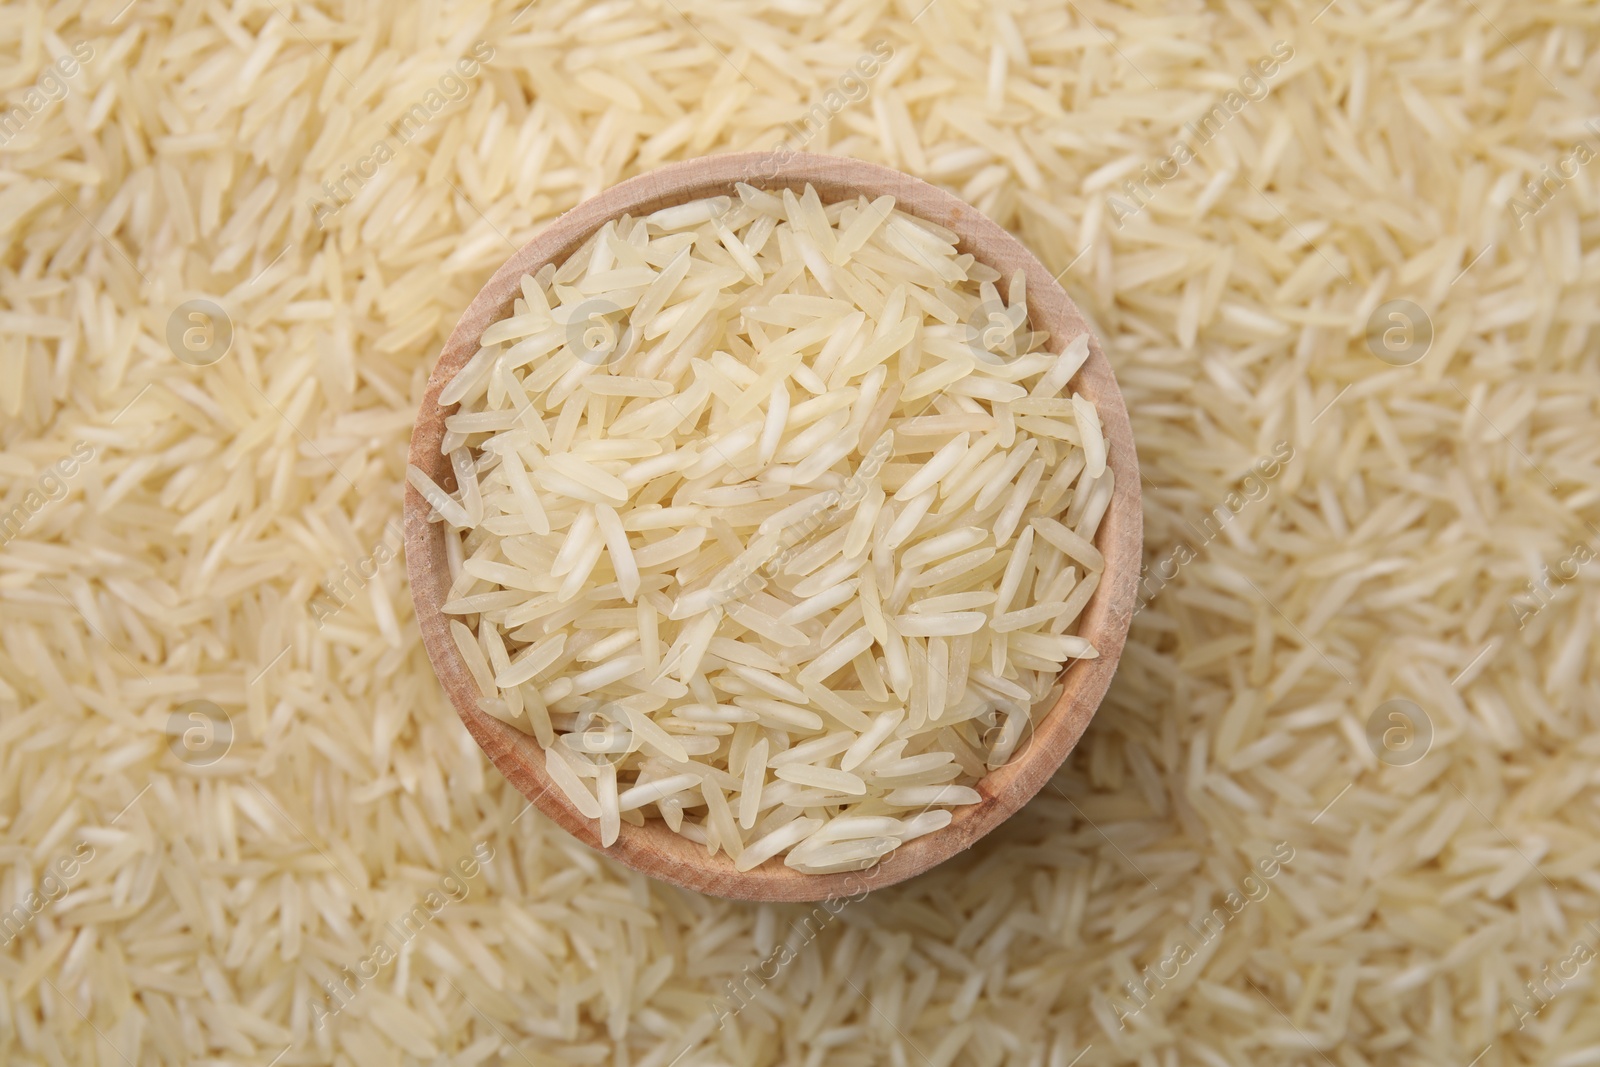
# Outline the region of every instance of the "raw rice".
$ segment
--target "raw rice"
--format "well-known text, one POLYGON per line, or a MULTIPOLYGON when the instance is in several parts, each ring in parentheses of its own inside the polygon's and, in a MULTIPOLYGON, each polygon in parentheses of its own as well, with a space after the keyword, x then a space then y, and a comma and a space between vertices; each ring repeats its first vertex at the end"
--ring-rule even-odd
MULTIPOLYGON (((81 838, 96 854, 0 953, 0 1060, 20 1064, 795 1064, 1393 1064, 1580 1064, 1596 1057, 1594 961, 1522 1026, 1596 916, 1595 564, 1542 600, 1527 595, 1600 524, 1594 378, 1595 161, 1562 187, 1548 177, 1582 144, 1600 79, 1588 6, 1240 5, 1152 9, 1129 4, 645 5, 234 6, 8 5, 8 109, 80 39, 96 53, 5 147, 6 300, 0 325, 0 515, 46 497, 39 474, 83 443, 94 454, 0 551, 0 912, 11 913, 81 838), (439 691, 415 626, 396 538, 405 450, 429 368, 466 303, 509 253, 582 198, 668 160, 776 144, 879 39, 893 55, 802 149, 887 163, 955 192, 1023 239, 1100 328, 1139 440, 1149 573, 1116 683, 1072 760, 1003 831, 913 881, 819 905, 766 905, 687 894, 589 853, 495 772, 439 691), (1280 33, 1296 56, 1172 182, 1142 179, 1280 33), (1281 840, 1297 857, 1173 982, 1163 960, 1281 840), (212 298, 233 318, 233 350, 210 368, 175 360, 164 334, 176 301, 212 298), (1413 767, 1380 764, 1361 731, 1379 702, 1398 695, 1427 711, 1436 740, 1413 767), (402 147, 386 128, 477 38, 497 49, 486 73, 402 147), (1431 352, 1408 369, 1375 361, 1364 335, 1375 308, 1413 299, 1437 328, 1431 352), (208 768, 177 761, 163 727, 190 700, 211 700, 233 720, 232 751, 208 768), (430 891, 445 908, 368 981, 363 960, 430 891), (1282 442, 1265 488, 1209 542, 1205 525, 1282 442), (455 903, 437 881, 475 847, 494 852, 455 903), (318 224, 305 207, 328 179, 359 195, 318 224), (363 187, 344 179, 379 137, 398 150, 363 187)), ((635 544, 690 525, 697 504, 622 513, 635 544)), ((1039 489, 1048 514, 1072 507, 1076 452, 1039 489)), ((611 435, 661 440, 668 406, 658 404, 611 435)), ((954 808, 901 817, 904 841, 946 825, 954 808)), ((522 613, 580 637, 549 592, 522 613)), ((959 415, 949 430, 981 437, 996 420, 959 415)), ((1011 608, 1044 600, 1035 566, 1011 608)), ((1013 408, 1072 426, 1070 410, 1013 408)), ((661 658, 678 633, 660 612, 661 658)))
POLYGON ((1086 353, 1086 336, 1066 338, 1055 355, 1028 325, 1022 274, 1010 280, 1015 301, 1002 304, 988 272, 954 251, 948 232, 897 211, 890 197, 824 206, 815 192, 740 187, 737 196, 711 198, 608 224, 568 263, 522 278, 522 296, 440 394, 461 401, 447 422, 455 497, 415 470, 410 480, 459 535, 463 563, 446 610, 487 706, 531 733, 535 706, 560 720, 598 702, 635 743, 581 749, 594 769, 561 762, 555 785, 588 815, 599 805, 602 844, 615 841, 624 812, 656 817, 744 866, 780 855, 802 872, 877 862, 906 838, 887 810, 977 803, 980 794, 950 777, 996 767, 982 724, 998 717, 1008 744, 1048 705, 1062 665, 1096 654, 1091 644, 1052 627, 1076 604, 1078 565, 1096 574, 1104 564, 1092 541, 1111 481, 1094 406, 1064 389, 1086 353), (580 305, 598 291, 619 302, 600 343, 622 346, 593 361, 575 327, 580 305), (1008 349, 963 323, 982 316, 1006 323, 1008 349), (872 848, 847 842, 846 827, 871 826, 872 848), (1035 605, 1024 577, 1035 570, 1049 600, 1035 605), (972 662, 989 664, 990 684, 969 683, 972 662), (897 762, 860 776, 892 744, 897 762))

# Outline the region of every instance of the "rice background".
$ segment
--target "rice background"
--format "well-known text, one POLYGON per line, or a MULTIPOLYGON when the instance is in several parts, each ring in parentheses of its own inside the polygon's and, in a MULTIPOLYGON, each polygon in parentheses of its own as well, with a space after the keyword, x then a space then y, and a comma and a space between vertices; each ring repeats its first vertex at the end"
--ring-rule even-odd
POLYGON ((649 2, 401 5, 107 2, 8 5, 0 15, 0 238, 0 978, 0 1061, 21 1064, 1135 1064, 1600 1064, 1600 870, 1595 554, 1600 551, 1599 219, 1591 160, 1600 149, 1600 6, 1577 2, 1301 3, 649 2), (657 885, 568 840, 488 767, 442 696, 417 640, 396 548, 405 445, 426 374, 460 310, 508 253, 577 200, 662 161, 782 142, 898 166, 953 190, 1023 237, 1098 325, 1131 408, 1145 479, 1148 593, 1110 696, 1069 763, 1035 802, 968 853, 924 876, 833 909, 729 903, 657 885))

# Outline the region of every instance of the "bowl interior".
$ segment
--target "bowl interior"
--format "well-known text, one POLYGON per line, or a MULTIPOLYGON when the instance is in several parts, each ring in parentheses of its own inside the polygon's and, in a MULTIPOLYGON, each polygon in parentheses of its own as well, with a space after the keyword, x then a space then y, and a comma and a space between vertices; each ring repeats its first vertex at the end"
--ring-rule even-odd
MULTIPOLYGON (((1080 618, 1077 632, 1095 645, 1100 658, 1067 664, 1061 695, 1010 761, 974 784, 983 800, 954 810, 949 827, 906 843, 873 868, 859 872, 809 876, 784 866, 780 856, 749 872, 738 872, 726 855, 707 856, 705 848, 651 820, 642 828, 624 822, 615 844, 601 850, 597 825, 580 814, 544 773, 544 752, 532 737, 476 708, 476 688, 440 612, 450 584, 443 524, 428 522, 430 507, 415 488, 406 485, 404 512, 407 564, 418 623, 431 663, 460 717, 497 768, 541 811, 579 839, 645 874, 684 887, 736 899, 810 901, 850 896, 906 879, 966 848, 1022 806, 1042 787, 1078 741, 1107 690, 1123 647, 1135 602, 1143 542, 1138 467, 1126 408, 1098 339, 1090 335, 1090 356, 1070 385, 1095 404, 1104 426, 1115 493, 1094 541, 1106 559, 1101 583, 1080 618)), ((476 340, 486 326, 510 313, 522 275, 564 260, 605 222, 626 213, 636 217, 669 206, 713 195, 735 195, 736 182, 799 191, 810 182, 824 201, 892 195, 898 208, 958 233, 959 250, 1000 271, 1003 296, 1015 270, 1025 271, 1032 328, 1049 331, 1051 349, 1090 327, 1048 270, 1010 234, 957 197, 903 173, 854 159, 807 154, 742 153, 690 160, 630 179, 579 205, 558 219, 511 257, 466 309, 431 374, 414 429, 409 460, 449 490, 455 485, 448 461, 439 451, 446 413, 436 401, 442 388, 477 349, 476 340)))

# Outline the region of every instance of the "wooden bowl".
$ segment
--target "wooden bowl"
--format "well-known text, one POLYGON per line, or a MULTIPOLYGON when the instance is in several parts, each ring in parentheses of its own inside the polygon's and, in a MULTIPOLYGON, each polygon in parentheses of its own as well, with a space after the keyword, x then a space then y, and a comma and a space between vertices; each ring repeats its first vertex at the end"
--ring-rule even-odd
MULTIPOLYGON (((669 883, 727 898, 770 901, 812 901, 842 897, 903 881, 963 851, 1023 806, 1049 779, 1076 744, 1103 698, 1118 663, 1135 604, 1142 545, 1140 481, 1127 409, 1099 342, 1091 334, 1090 356, 1071 383, 1096 406, 1104 426, 1116 489, 1095 540, 1106 561, 1101 583, 1079 620, 1079 634, 1094 643, 1100 657, 1067 664, 1062 695, 1011 761, 974 784, 983 800, 954 810, 949 827, 905 843, 874 867, 861 872, 811 875, 786 867, 779 856, 748 872, 738 872, 724 853, 708 857, 705 848, 652 819, 640 828, 624 821, 615 844, 601 849, 597 822, 584 818, 546 776, 543 751, 534 738, 476 708, 476 687, 440 613, 451 581, 444 546, 446 526, 428 521, 431 506, 408 483, 404 503, 405 543, 410 586, 423 642, 440 682, 469 731, 500 771, 547 816, 582 841, 632 868, 669 883)), ((892 194, 898 208, 960 234, 960 249, 999 271, 1002 295, 1015 269, 1026 273, 1029 314, 1035 328, 1049 331, 1052 347, 1088 328, 1083 316, 1039 260, 1004 229, 952 194, 895 170, 853 159, 815 154, 742 153, 687 160, 625 181, 568 211, 512 256, 491 278, 461 316, 432 373, 416 419, 408 460, 449 490, 454 486, 452 470, 439 449, 447 413, 437 402, 442 388, 477 349, 476 340, 487 325, 509 314, 522 276, 552 262, 559 264, 605 222, 626 213, 636 217, 697 198, 734 193, 737 181, 767 188, 814 186, 824 202, 892 194)))

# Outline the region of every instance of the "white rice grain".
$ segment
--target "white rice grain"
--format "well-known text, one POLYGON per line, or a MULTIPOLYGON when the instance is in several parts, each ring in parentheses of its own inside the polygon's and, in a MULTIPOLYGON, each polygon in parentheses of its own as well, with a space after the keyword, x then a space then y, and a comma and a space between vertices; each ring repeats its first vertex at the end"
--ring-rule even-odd
MULTIPOLYGON (((659 816, 680 833, 742 862, 789 849, 799 871, 856 869, 898 847, 902 828, 880 805, 984 771, 981 761, 954 762, 944 748, 995 700, 1027 701, 1046 673, 1093 650, 1071 632, 1105 563, 1091 542, 1112 485, 1097 416, 1082 397, 1063 395, 1089 352, 1085 334, 1052 356, 1028 325, 1026 276, 1016 273, 1002 302, 997 271, 955 252, 953 233, 895 210, 893 198, 826 205, 811 188, 770 192, 742 185, 737 196, 690 202, 606 225, 565 263, 521 279, 522 296, 445 388, 457 405, 445 441, 459 492, 452 498, 418 470, 407 474, 441 519, 472 537, 470 552, 456 539, 446 613, 490 714, 560 741, 583 722, 581 700, 601 700, 620 735, 563 763, 565 783, 594 777, 596 792, 575 798, 610 843, 622 824, 659 816), (607 337, 632 336, 603 367, 582 358, 568 332, 584 315, 598 324, 590 298, 605 298, 607 337), (961 320, 973 301, 992 309, 981 352, 971 347, 961 320), (828 833, 788 839, 797 806, 828 833), (906 757, 904 729, 921 738, 906 757)), ((1027 716, 1011 716, 999 741, 1013 744, 1027 716)), ((622 86, 592 75, 594 91, 613 99, 622 86)), ((932 833, 936 818, 909 824, 932 833)))

